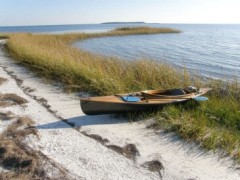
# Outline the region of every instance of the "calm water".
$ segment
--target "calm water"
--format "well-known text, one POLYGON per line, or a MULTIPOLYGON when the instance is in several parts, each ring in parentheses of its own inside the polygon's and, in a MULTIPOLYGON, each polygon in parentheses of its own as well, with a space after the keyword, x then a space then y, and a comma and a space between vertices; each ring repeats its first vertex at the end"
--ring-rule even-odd
POLYGON ((14 26, 6 27, 0 26, 0 32, 21 32, 40 33, 52 33, 56 34, 60 33, 79 32, 88 32, 86 33, 93 32, 102 32, 114 29, 115 28, 129 25, 132 26, 139 26, 139 24, 80 24, 78 25, 55 25, 35 26, 14 26))
POLYGON ((208 77, 217 78, 232 79, 232 77, 236 76, 240 79, 240 25, 175 25, 167 24, 169 25, 152 24, 152 26, 165 26, 179 29, 184 32, 177 34, 140 35, 136 35, 121 37, 106 37, 95 39, 91 39, 76 43, 76 46, 85 50, 109 56, 116 56, 120 58, 131 60, 142 59, 151 59, 166 63, 182 68, 186 67, 188 69, 192 72, 208 77))
MULTIPOLYGON (((185 67, 192 71, 207 77, 220 78, 227 78, 231 79, 234 75, 240 78, 240 25, 209 25, 157 24, 146 24, 144 25, 156 27, 170 27, 179 29, 184 32, 177 34, 142 35, 136 35, 121 37, 106 37, 95 39, 91 39, 79 42, 75 44, 79 48, 96 53, 109 56, 115 56, 132 61, 132 60, 143 59, 150 59, 170 64, 174 66, 182 68, 185 67)), ((57 33, 80 32, 101 32, 110 30, 122 26, 137 26, 143 24, 84 24, 80 25, 62 25, 44 26, 0 27, 0 32, 20 32, 43 33, 57 33)))

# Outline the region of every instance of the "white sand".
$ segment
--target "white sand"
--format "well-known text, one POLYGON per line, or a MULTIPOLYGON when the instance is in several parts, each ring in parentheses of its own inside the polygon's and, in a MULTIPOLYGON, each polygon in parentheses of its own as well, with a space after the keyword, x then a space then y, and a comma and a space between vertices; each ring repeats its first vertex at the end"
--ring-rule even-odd
POLYGON ((17 94, 22 97, 26 98, 29 102, 26 107, 17 106, 0 109, 1 112, 10 110, 18 115, 29 115, 36 123, 41 137, 39 142, 35 142, 29 138, 29 145, 41 151, 49 157, 70 171, 73 177, 91 179, 159 179, 158 173, 152 173, 141 166, 144 162, 152 160, 160 160, 164 166, 163 179, 240 179, 240 175, 238 170, 234 170, 233 163, 230 159, 226 158, 218 159, 219 154, 206 153, 194 144, 188 144, 172 134, 165 134, 161 132, 156 133, 152 130, 145 127, 152 121, 129 123, 125 120, 115 118, 109 115, 93 116, 87 116, 82 113, 78 98, 75 94, 64 94, 59 87, 50 85, 37 78, 23 67, 17 65, 0 50, 0 66, 7 67, 7 71, 11 71, 20 79, 24 80, 21 88, 18 87, 15 81, 0 67, 0 76, 8 79, 9 81, 0 87, 0 93, 9 92, 17 94), (81 127, 80 131, 85 131, 90 134, 96 134, 108 139, 110 144, 114 145, 123 146, 130 143, 135 144, 141 155, 134 162, 115 152, 105 147, 96 141, 83 135, 64 122, 49 112, 32 98, 34 96, 47 99, 51 109, 58 115, 75 124, 76 127, 81 127), (23 86, 35 89, 35 91, 27 94, 29 95, 24 94, 22 90, 23 86))

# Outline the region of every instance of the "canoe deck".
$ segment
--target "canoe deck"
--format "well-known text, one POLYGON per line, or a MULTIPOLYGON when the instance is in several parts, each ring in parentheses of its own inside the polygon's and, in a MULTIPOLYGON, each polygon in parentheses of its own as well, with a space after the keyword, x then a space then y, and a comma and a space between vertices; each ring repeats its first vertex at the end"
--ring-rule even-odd
POLYGON ((201 88, 196 92, 187 92, 181 89, 163 90, 149 90, 143 91, 141 92, 142 96, 148 99, 154 99, 158 98, 165 99, 163 98, 170 99, 180 99, 193 98, 197 96, 199 96, 208 92, 212 88, 201 88))

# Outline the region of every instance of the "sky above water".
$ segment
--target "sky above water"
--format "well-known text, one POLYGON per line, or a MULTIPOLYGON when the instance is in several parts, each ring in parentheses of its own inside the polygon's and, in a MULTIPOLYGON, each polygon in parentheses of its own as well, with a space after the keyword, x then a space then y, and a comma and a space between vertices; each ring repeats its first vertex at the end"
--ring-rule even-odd
POLYGON ((0 26, 38 25, 72 24, 85 24, 120 21, 142 21, 150 23, 187 23, 234 24, 240 24, 240 0, 0 0, 0 26))

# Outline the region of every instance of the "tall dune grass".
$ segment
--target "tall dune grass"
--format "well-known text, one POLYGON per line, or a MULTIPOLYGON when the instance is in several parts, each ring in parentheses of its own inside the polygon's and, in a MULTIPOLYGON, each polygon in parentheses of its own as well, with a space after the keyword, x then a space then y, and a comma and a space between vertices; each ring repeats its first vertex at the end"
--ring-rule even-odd
MULTIPOLYGON (((64 83, 69 87, 77 87, 82 90, 88 91, 99 94, 109 94, 133 91, 150 88, 177 86, 182 85, 187 83, 184 75, 167 65, 157 63, 149 60, 145 60, 130 62, 114 58, 96 55, 85 52, 70 46, 69 43, 78 40, 95 37, 119 35, 139 34, 154 33, 161 33, 163 29, 149 28, 134 28, 133 30, 125 31, 127 30, 117 29, 107 33, 85 34, 46 35, 18 34, 13 34, 9 37, 8 48, 13 57, 33 68, 47 78, 51 78, 64 83)), ((168 32, 179 32, 174 30, 168 32)), ((166 33, 165 28, 163 32, 166 33)))
POLYGON ((189 140, 197 141, 203 146, 209 149, 221 148, 233 157, 240 159, 240 96, 240 85, 238 79, 228 82, 220 80, 208 80, 203 82, 200 78, 190 76, 186 69, 180 70, 175 69, 166 64, 161 64, 150 60, 128 61, 93 54, 74 48, 70 44, 78 40, 83 40, 89 38, 94 38, 106 36, 117 36, 136 34, 169 33, 178 33, 178 30, 140 27, 141 28, 132 28, 127 27, 116 29, 106 33, 100 33, 88 34, 84 33, 56 35, 11 34, 7 44, 7 48, 10 54, 18 61, 26 65, 43 77, 61 82, 66 85, 66 88, 72 90, 82 90, 101 95, 136 91, 146 89, 157 89, 166 88, 185 87, 189 85, 202 86, 209 86, 214 89, 209 93, 210 102, 198 104, 188 102, 191 104, 176 106, 168 106, 153 115, 160 127, 168 131, 176 132, 182 137, 189 140))

